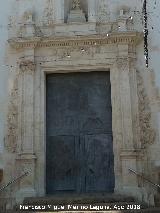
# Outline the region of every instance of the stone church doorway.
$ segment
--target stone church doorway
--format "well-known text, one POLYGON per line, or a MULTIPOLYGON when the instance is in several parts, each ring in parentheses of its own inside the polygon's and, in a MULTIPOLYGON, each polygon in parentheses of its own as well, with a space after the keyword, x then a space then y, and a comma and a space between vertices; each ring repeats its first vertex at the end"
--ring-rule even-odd
POLYGON ((110 73, 103 71, 94 72, 88 72, 60 74, 51 74, 47 75, 46 84, 46 135, 46 193, 51 195, 53 194, 70 192, 77 193, 103 192, 112 193, 114 190, 114 161, 112 135, 112 118, 111 95, 110 73))

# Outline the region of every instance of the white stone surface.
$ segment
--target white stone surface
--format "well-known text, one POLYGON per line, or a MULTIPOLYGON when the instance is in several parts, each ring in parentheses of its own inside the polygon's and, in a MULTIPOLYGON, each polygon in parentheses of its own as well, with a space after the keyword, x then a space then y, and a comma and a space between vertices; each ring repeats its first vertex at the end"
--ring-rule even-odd
POLYGON ((7 111, 8 95, 8 91, 9 87, 8 82, 9 75, 8 77, 9 68, 7 58, 7 50, 8 28, 8 21, 11 9, 11 6, 13 1, 8 0, 4 2, 2 7, 0 7, 0 50, 1 48, 0 55, 0 156, 3 150, 5 133, 6 115, 7 111))
MULTIPOLYGON (((160 52, 160 32, 159 27, 160 17, 159 13, 160 9, 160 1, 148 0, 148 5, 149 37, 148 41, 149 49, 149 69, 145 68, 145 63, 143 51, 143 41, 139 42, 137 48, 131 45, 126 33, 132 30, 141 32, 143 31, 142 20, 142 1, 138 0, 88 0, 88 4, 85 0, 81 1, 83 12, 88 11, 88 23, 68 24, 63 22, 66 17, 70 7, 71 1, 67 0, 6 0, 0 8, 0 119, 0 167, 4 167, 6 176, 4 183, 25 168, 31 169, 33 175, 28 178, 21 184, 21 189, 16 185, 11 196, 23 196, 23 190, 29 194, 41 196, 45 194, 44 189, 45 151, 45 117, 44 94, 45 84, 44 73, 49 72, 64 72, 75 71, 86 69, 111 69, 112 97, 113 110, 114 114, 113 119, 113 134, 114 142, 116 181, 116 192, 121 191, 128 194, 132 191, 135 196, 140 192, 137 190, 138 182, 135 176, 130 177, 128 167, 132 166, 136 170, 148 174, 152 180, 158 182, 158 174, 152 175, 152 171, 159 165, 160 159, 160 121, 159 117, 160 109, 160 71, 159 73, 160 62, 159 58, 160 52), (7 134, 8 128, 7 123, 9 119, 8 112, 13 116, 8 107, 11 100, 10 94, 16 103, 18 103, 18 119, 17 124, 18 137, 14 141, 17 145, 17 153, 8 153, 5 148, 4 143, 7 139, 7 134), (149 126, 149 137, 143 136, 147 142, 144 155, 144 161, 135 149, 135 147, 141 148, 141 130, 140 132, 141 119, 151 123, 149 126), (12 39, 16 36, 19 43, 14 43, 17 48, 21 45, 25 46, 21 49, 12 48, 7 42, 8 38, 12 39), (142 109, 137 108, 139 99, 149 110, 148 114, 142 109), (154 143, 150 144, 151 132, 152 127, 156 133, 156 137, 154 143), (31 12, 33 16, 33 22, 25 25, 27 16, 31 12), (120 11, 125 11, 126 21, 120 17, 120 11), (19 89, 18 97, 10 92, 16 91, 16 85, 19 89), (129 56, 133 59, 136 55, 136 60, 134 65, 134 60, 129 61, 125 59, 129 56), (130 21, 129 16, 133 16, 133 26, 130 21), (9 16, 11 16, 9 30, 8 32, 9 16), (123 35, 126 36, 126 44, 123 40, 123 35), (139 77, 136 76, 136 68, 139 72, 139 77), (17 63, 22 62, 20 70, 17 63), (25 41, 21 42, 21 37, 25 37, 25 41), (35 182, 35 175, 40 178, 35 182), (84 40, 78 37, 84 35, 84 40), (34 50, 34 45, 40 45, 34 50), (137 81, 139 81, 139 89, 137 86, 137 81), (18 78, 18 86, 15 79, 18 78), (140 89, 141 95, 137 94, 140 89), (36 63, 36 70, 33 69, 36 63), (82 46, 85 51, 81 51, 82 46), (144 115, 139 117, 139 113, 144 115), (84 5, 87 5, 87 11, 84 5), (33 38, 36 33, 37 37, 33 38), (20 75, 16 73, 20 71, 20 75)), ((139 197, 149 197, 149 192, 153 188, 145 182, 139 197)), ((13 144, 12 150, 16 149, 13 144)))

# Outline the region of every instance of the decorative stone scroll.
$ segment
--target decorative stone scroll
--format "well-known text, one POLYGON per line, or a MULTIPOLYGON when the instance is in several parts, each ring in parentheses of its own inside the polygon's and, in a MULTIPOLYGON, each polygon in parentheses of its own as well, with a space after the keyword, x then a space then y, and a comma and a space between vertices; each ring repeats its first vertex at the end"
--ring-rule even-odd
POLYGON ((8 151, 13 153, 16 152, 17 144, 18 134, 17 130, 18 132, 18 78, 16 78, 14 82, 13 88, 10 95, 10 99, 8 111, 7 122, 7 135, 5 141, 5 147, 6 147, 8 151))
POLYGON ((143 80, 141 76, 139 71, 137 71, 137 76, 138 88, 139 106, 139 112, 140 130, 140 137, 142 148, 146 148, 147 145, 150 144, 154 143, 155 139, 155 131, 152 129, 151 124, 151 113, 149 105, 149 102, 147 96, 146 97, 145 90, 143 84, 143 80))

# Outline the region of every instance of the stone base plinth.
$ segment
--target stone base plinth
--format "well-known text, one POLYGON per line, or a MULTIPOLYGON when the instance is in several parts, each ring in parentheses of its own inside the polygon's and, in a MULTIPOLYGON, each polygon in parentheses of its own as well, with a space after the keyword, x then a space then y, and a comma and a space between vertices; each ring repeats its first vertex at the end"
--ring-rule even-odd
POLYGON ((31 197, 36 197, 37 195, 36 191, 34 190, 36 189, 30 188, 23 188, 25 189, 20 189, 16 194, 16 203, 18 204, 22 204, 24 199, 24 198, 31 197))
POLYGON ((68 23, 81 22, 86 22, 85 14, 84 14, 82 10, 78 9, 80 10, 71 10, 68 16, 68 20, 67 21, 68 23))

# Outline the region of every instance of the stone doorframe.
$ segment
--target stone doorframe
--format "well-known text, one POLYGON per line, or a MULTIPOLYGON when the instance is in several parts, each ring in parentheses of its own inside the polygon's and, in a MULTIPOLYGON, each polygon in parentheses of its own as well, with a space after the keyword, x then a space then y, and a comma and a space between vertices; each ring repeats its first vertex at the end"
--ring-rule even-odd
POLYGON ((136 57, 135 53, 136 45, 140 35, 134 32, 112 34, 109 36, 84 36, 73 38, 59 38, 50 40, 46 38, 39 40, 36 38, 26 40, 9 40, 11 47, 21 51, 21 53, 24 57, 19 61, 18 82, 18 122, 17 131, 18 143, 14 151, 15 155, 16 167, 20 170, 27 169, 31 172, 29 176, 22 180, 19 186, 15 190, 17 201, 24 197, 33 196, 45 196, 45 159, 46 155, 45 151, 46 137, 46 121, 45 113, 46 115, 45 102, 46 74, 55 73, 83 72, 98 71, 110 71, 111 91, 112 113, 113 146, 114 154, 115 184, 115 193, 119 193, 136 196, 138 198, 142 195, 139 190, 137 177, 129 173, 129 168, 136 170, 142 158, 139 129, 139 115, 138 104, 137 81, 135 65, 135 61, 136 57), (81 47, 86 48, 85 57, 82 55, 81 47))

